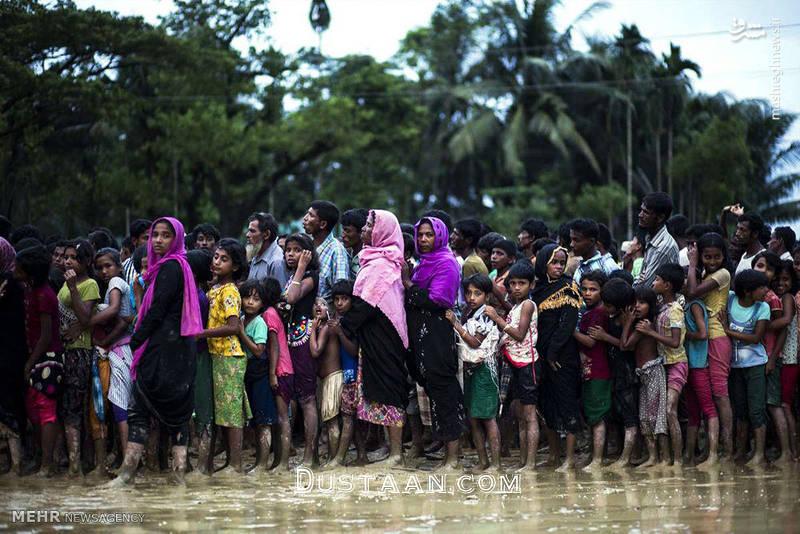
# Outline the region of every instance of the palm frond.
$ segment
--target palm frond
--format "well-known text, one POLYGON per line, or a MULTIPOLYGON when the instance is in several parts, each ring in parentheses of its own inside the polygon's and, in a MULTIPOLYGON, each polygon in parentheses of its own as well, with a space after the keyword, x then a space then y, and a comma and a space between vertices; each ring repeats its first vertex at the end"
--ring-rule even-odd
POLYGON ((525 127, 525 115, 523 107, 518 107, 515 111, 505 130, 502 141, 502 146, 505 169, 513 176, 518 177, 524 174, 525 167, 520 154, 525 145, 526 136, 525 127))
POLYGON ((578 131, 574 122, 566 113, 560 113, 556 120, 556 126, 561 137, 562 137, 577 147, 588 161, 597 175, 601 175, 601 170, 592 150, 584 138, 578 131))
POLYGON ((496 135, 500 128, 500 124, 497 118, 491 110, 486 110, 473 119, 466 123, 450 140, 448 144, 448 148, 453 159, 457 163, 476 154, 496 135))

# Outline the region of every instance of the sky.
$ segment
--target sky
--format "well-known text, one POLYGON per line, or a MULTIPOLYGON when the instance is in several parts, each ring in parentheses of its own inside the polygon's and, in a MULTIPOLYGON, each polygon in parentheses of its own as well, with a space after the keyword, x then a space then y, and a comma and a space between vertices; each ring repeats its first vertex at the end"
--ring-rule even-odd
MULTIPOLYGON (((584 35, 612 36, 619 33, 621 24, 637 24, 642 34, 651 40, 651 49, 658 55, 669 52, 670 41, 681 46, 682 56, 700 64, 703 77, 692 76, 695 90, 713 94, 723 90, 738 99, 749 98, 779 99, 779 111, 800 112, 800 54, 791 53, 800 49, 800 0, 611 0, 610 7, 577 24, 573 32, 573 46, 579 50, 586 50, 584 35)), ((326 55, 337 56, 356 53, 369 54, 379 60, 387 60, 396 52, 400 41, 410 29, 426 25, 440 0, 326 0, 332 17, 330 27, 322 36, 322 50, 326 55)), ((268 42, 288 54, 302 47, 316 47, 320 41, 308 22, 310 0, 271 0, 272 22, 267 31, 268 42)), ((118 12, 123 15, 137 15, 154 24, 174 7, 171 0, 76 0, 78 6, 118 12)), ((554 10, 557 29, 563 30, 593 3, 587 0, 568 0, 554 10)), ((800 118, 785 138, 785 142, 800 141, 800 118)), ((244 47, 249 43, 237 43, 244 47)))

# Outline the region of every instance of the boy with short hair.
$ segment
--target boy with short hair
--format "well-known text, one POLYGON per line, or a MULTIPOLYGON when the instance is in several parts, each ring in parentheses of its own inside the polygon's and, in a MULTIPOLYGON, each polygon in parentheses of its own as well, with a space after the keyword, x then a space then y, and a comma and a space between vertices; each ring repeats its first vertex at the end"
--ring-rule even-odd
POLYGON ((589 327, 587 331, 590 337, 607 344, 607 354, 612 380, 612 411, 624 427, 624 437, 623 450, 619 458, 610 468, 617 469, 628 466, 636 438, 638 423, 638 382, 636 377, 632 352, 623 349, 621 343, 624 313, 635 303, 635 295, 631 284, 621 278, 611 278, 601 289, 601 299, 605 310, 609 317, 607 330, 599 325, 589 327))
POLYGON ((356 465, 366 465, 367 461, 363 428, 363 424, 356 419, 356 412, 358 400, 358 386, 356 381, 358 369, 358 347, 356 342, 347 337, 340 325, 341 318, 350 310, 352 304, 353 280, 339 280, 332 286, 332 294, 335 313, 333 317, 327 324, 331 334, 338 338, 342 373, 342 382, 340 411, 343 424, 339 439, 339 445, 335 457, 331 458, 326 467, 344 466, 347 452, 354 434, 356 443, 357 453, 356 465))
POLYGON ((581 349, 580 354, 583 370, 583 386, 582 399, 586 422, 592 427, 593 443, 593 453, 592 460, 584 469, 588 471, 601 469, 606 435, 605 419, 611 408, 611 375, 607 355, 607 346, 605 342, 591 337, 588 333, 591 327, 608 328, 608 315, 601 302, 601 289, 608 279, 602 270, 588 271, 582 276, 580 288, 585 308, 574 336, 578 342, 581 349))

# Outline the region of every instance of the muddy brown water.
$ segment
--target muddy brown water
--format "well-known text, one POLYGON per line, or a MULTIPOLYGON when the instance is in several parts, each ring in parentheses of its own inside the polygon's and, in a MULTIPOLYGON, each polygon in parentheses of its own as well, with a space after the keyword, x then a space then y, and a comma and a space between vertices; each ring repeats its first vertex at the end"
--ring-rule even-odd
POLYGON ((185 489, 170 484, 167 476, 141 472, 132 488, 106 489, 87 479, 81 482, 61 477, 50 479, 0 477, 0 529, 31 532, 66 531, 138 532, 143 531, 243 531, 386 532, 687 532, 800 532, 800 467, 753 469, 727 465, 708 473, 694 468, 653 468, 643 471, 585 473, 580 471, 564 474, 545 468, 517 479, 508 471, 502 487, 499 478, 456 473, 431 479, 430 461, 420 470, 386 470, 374 467, 348 468, 331 472, 315 470, 313 481, 308 473, 293 473, 240 476, 190 477, 185 489), (144 515, 139 523, 119 514, 114 521, 129 521, 111 525, 108 518, 96 518, 93 524, 69 522, 66 515, 19 518, 20 512, 127 513, 144 515))

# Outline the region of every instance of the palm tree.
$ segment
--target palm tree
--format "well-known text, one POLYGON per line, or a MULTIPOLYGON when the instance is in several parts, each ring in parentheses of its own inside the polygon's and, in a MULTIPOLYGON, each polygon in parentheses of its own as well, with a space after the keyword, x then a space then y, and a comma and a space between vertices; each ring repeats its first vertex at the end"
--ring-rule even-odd
POLYGON ((744 120, 747 126, 747 144, 750 148, 751 174, 748 178, 749 190, 749 198, 744 199, 767 220, 771 222, 795 221, 800 215, 800 201, 796 200, 793 195, 800 182, 800 174, 797 170, 800 163, 800 140, 786 145, 781 142, 796 118, 797 114, 785 113, 776 119, 773 117, 771 105, 767 100, 744 100, 733 105, 733 111, 744 120))
POLYGON ((653 55, 648 46, 649 40, 643 37, 635 24, 630 26, 623 24, 619 36, 613 41, 612 50, 618 70, 618 75, 623 89, 632 103, 627 106, 626 113, 626 160, 628 205, 627 214, 627 227, 628 235, 632 235, 633 227, 633 215, 632 211, 634 166, 633 157, 633 115, 637 103, 639 109, 645 110, 646 101, 646 95, 649 91, 648 86, 641 83, 648 81, 654 59, 653 55))
MULTIPOLYGON (((501 104, 494 107, 501 118, 500 129, 488 109, 463 126, 450 143, 451 154, 457 159, 473 152, 471 146, 485 146, 489 141, 476 138, 477 133, 496 137, 505 172, 512 177, 514 182, 529 176, 534 169, 545 168, 560 159, 569 159, 575 149, 586 161, 597 176, 602 174, 596 158, 589 144, 580 132, 564 95, 564 85, 570 85, 563 70, 563 60, 573 54, 569 41, 572 25, 563 33, 557 33, 553 23, 553 9, 559 3, 555 0, 539 0, 518 2, 507 0, 503 2, 483 2, 480 7, 480 20, 486 34, 487 43, 485 55, 476 72, 478 78, 476 86, 485 96, 501 104), (546 143, 538 145, 532 141, 539 139, 546 143)), ((599 2, 589 7, 577 20, 583 19, 608 4, 599 2)))
POLYGON ((662 120, 666 121, 665 127, 667 136, 667 191, 671 196, 673 191, 673 183, 670 169, 673 157, 674 128, 677 120, 682 112, 691 90, 691 82, 685 72, 691 71, 701 78, 701 69, 698 63, 682 58, 680 46, 670 43, 670 55, 662 54, 663 65, 659 66, 656 72, 656 76, 659 80, 660 104, 664 105, 659 110, 659 126, 656 137, 656 154, 658 165, 657 181, 661 190, 661 148, 662 120))

